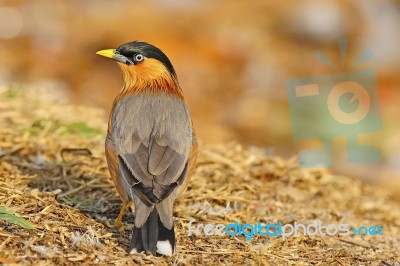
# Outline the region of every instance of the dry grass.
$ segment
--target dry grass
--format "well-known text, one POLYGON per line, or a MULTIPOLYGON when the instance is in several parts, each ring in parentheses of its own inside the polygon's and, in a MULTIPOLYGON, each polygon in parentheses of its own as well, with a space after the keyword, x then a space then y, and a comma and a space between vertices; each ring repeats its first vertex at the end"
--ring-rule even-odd
MULTIPOLYGON (((199 156, 199 165, 188 189, 177 201, 175 207, 175 221, 177 237, 177 255, 171 258, 156 257, 143 255, 129 255, 124 251, 129 243, 130 233, 121 234, 104 226, 104 220, 116 217, 120 203, 107 171, 103 150, 103 142, 106 123, 100 110, 40 102, 11 94, 1 93, 0 101, 0 206, 11 209, 35 225, 37 230, 28 230, 8 222, 0 221, 0 263, 14 265, 70 265, 74 264, 119 265, 169 264, 182 265, 342 265, 400 265, 400 205, 397 199, 389 193, 343 176, 336 176, 327 171, 301 169, 294 159, 289 161, 267 156, 262 149, 246 149, 236 143, 209 147, 202 145, 199 156), (283 242, 280 237, 255 237, 250 241, 246 241, 243 236, 236 237, 222 236, 207 237, 203 235, 188 237, 188 223, 192 218, 203 223, 227 224, 231 222, 254 223, 258 221, 292 223, 296 221, 306 224, 318 221, 323 224, 346 223, 356 227, 363 225, 381 225, 385 236, 356 236, 336 237, 321 236, 307 237, 302 235, 290 237, 283 242)), ((124 221, 128 224, 132 223, 133 215, 127 212, 124 221)))

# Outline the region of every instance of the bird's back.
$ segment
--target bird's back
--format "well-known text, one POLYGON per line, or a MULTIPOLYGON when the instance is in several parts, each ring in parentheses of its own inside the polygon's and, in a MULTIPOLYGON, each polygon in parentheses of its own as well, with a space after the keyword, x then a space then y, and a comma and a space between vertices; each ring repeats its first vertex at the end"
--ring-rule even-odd
MULTIPOLYGON (((185 181, 187 169, 187 164, 192 144, 192 129, 189 114, 183 101, 175 97, 171 97, 163 92, 150 96, 146 92, 138 95, 127 96, 119 101, 112 112, 111 123, 113 129, 109 138, 119 157, 120 169, 126 168, 126 174, 122 173, 124 193, 134 201, 140 200, 146 203, 155 204, 164 199, 185 181), (137 190, 132 190, 133 184, 137 184, 137 190)), ((140 225, 145 221, 146 215, 136 216, 135 225, 140 225)))

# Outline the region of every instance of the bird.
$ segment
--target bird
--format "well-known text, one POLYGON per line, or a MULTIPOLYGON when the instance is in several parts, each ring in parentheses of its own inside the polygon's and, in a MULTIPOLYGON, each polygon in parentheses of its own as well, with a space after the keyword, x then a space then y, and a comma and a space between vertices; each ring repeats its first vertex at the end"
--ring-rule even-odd
POLYGON ((122 202, 122 206, 119 214, 115 221, 115 226, 121 226, 122 217, 128 206, 133 205, 135 210, 131 241, 128 252, 131 254, 143 252, 148 254, 170 256, 175 254, 176 243, 173 218, 173 205, 175 200, 186 188, 197 164, 197 156, 198 144, 191 117, 184 99, 183 92, 178 80, 176 72, 169 58, 158 48, 150 43, 139 41, 133 41, 121 45, 114 49, 99 50, 96 54, 115 60, 121 69, 123 80, 123 86, 115 98, 111 110, 105 144, 105 153, 109 171, 122 202))

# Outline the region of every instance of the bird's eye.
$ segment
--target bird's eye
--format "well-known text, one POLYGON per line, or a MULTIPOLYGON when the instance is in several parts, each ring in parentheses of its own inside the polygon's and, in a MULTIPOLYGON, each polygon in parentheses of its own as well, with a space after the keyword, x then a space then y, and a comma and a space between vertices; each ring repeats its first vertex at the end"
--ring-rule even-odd
POLYGON ((134 56, 134 61, 136 62, 140 62, 144 60, 144 56, 142 54, 138 54, 134 56))

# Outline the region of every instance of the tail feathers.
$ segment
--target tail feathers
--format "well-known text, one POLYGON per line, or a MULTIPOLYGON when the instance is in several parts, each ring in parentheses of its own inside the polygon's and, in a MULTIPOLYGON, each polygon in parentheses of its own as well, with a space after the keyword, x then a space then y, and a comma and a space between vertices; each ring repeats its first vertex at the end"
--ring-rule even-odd
POLYGON ((159 228, 157 246, 157 253, 167 256, 172 256, 175 252, 175 239, 174 227, 173 223, 171 229, 166 228, 161 222, 161 220, 159 220, 159 228))
POLYGON ((174 255, 175 249, 175 237, 173 224, 171 229, 166 228, 161 222, 159 215, 155 207, 150 214, 146 222, 141 227, 133 229, 131 244, 129 250, 130 250, 130 254, 139 253, 143 251, 154 255, 157 253, 161 255, 170 256, 174 255))

